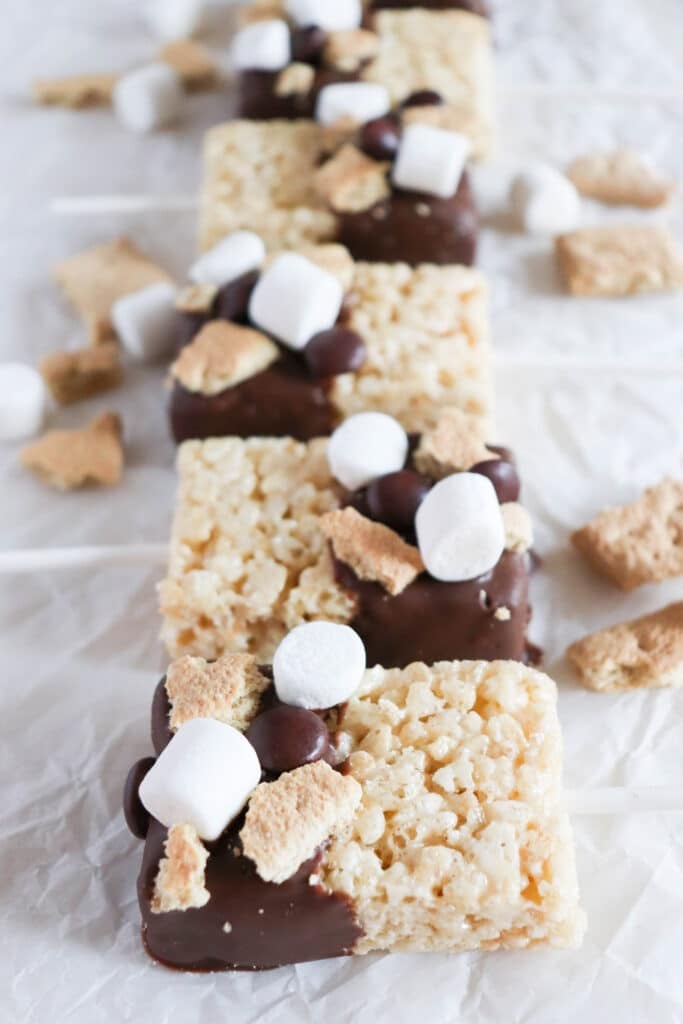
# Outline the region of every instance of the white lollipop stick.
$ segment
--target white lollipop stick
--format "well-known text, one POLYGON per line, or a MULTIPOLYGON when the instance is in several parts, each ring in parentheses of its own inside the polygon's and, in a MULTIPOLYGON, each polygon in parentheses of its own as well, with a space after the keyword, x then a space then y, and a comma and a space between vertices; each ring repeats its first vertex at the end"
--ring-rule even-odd
POLYGON ((20 574, 72 568, 83 568, 128 565, 160 565, 165 562, 168 552, 167 544, 140 544, 105 546, 85 546, 69 548, 56 548, 13 550, 0 551, 0 574, 20 574))

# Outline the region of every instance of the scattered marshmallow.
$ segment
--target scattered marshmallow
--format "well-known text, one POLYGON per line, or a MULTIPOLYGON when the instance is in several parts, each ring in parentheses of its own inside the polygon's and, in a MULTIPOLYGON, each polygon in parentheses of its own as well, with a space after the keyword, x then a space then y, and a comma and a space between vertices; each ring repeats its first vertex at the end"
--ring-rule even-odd
POLYGON ((456 192, 464 171, 466 162, 471 150, 470 140, 460 133, 444 130, 428 124, 408 124, 404 129, 397 156, 392 169, 392 182, 400 188, 418 191, 444 199, 452 197, 456 192))
POLYGON ((240 731, 229 725, 210 718, 198 718, 183 724, 163 751, 140 785, 139 794, 142 804, 152 816, 168 828, 178 824, 187 824, 194 827, 201 839, 211 841, 217 839, 228 825, 241 811, 261 777, 261 767, 254 748, 240 731))
POLYGON ((497 564, 505 548, 505 533, 502 516, 495 490, 489 479, 480 474, 464 472, 452 475, 440 481, 430 490, 418 509, 415 523, 419 550, 428 572, 439 581, 458 582, 473 579, 489 571, 497 564))
POLYGON ((176 300, 176 289, 171 283, 159 282, 129 294, 116 301, 112 307, 111 316, 115 330, 123 347, 134 360, 142 362, 153 362, 172 352, 175 346, 177 321, 176 300))
POLYGON ((169 125, 178 118, 184 101, 184 93, 181 80, 178 75, 168 64, 159 62, 150 64, 122 76, 115 85, 112 98, 114 110, 120 121, 125 127, 134 132, 145 133, 169 125))
POLYGON ((574 184, 563 174, 552 166, 538 162, 531 165, 515 177, 510 192, 510 202, 515 217, 520 226, 527 232, 538 235, 557 235, 573 230, 578 226, 580 217, 580 196, 574 184))
POLYGON ((35 369, 25 364, 14 362, 0 363, 0 441, 20 440, 32 437, 40 431, 44 421, 47 402, 47 391, 42 377, 35 369))
POLYGON ((205 0, 150 0, 147 6, 146 13, 148 22, 154 31, 164 40, 171 41, 190 38, 198 33, 202 26, 204 16, 205 0))
POLYGON ((391 102, 387 89, 379 84, 363 82, 349 82, 327 85, 321 90, 318 97, 315 114, 317 121, 324 125, 331 125, 345 118, 352 118, 355 122, 362 123, 382 116, 390 110, 391 102))
POLYGON ((314 25, 329 32, 354 29, 360 26, 362 18, 362 7, 361 0, 285 0, 285 11, 300 26, 310 26, 314 25))
POLYGON ((256 233, 246 230, 230 233, 201 256, 189 269, 188 276, 191 281, 197 284, 210 284, 220 287, 251 271, 261 267, 265 259, 266 251, 262 239, 256 233))
POLYGON ((391 416, 377 412, 366 412, 353 415, 344 421, 333 433, 328 441, 327 456, 331 474, 348 490, 355 490, 366 485, 376 478, 403 469, 407 457, 409 444, 407 434, 401 425, 391 416))
POLYGON ((358 690, 366 665, 366 653, 362 640, 351 627, 329 622, 319 621, 303 624, 291 630, 277 648, 273 660, 273 674, 275 690, 279 699, 286 704, 308 709, 326 709, 346 701, 358 690))
POLYGON ((245 27, 235 35, 231 50, 231 65, 236 71, 247 70, 278 71, 289 65, 291 59, 290 31, 287 23, 281 19, 258 21, 245 27))
POLYGON ((253 323, 275 337, 294 350, 302 350, 314 335, 333 326, 339 314, 343 300, 343 288, 337 278, 299 254, 288 252, 278 256, 261 276, 252 293, 249 306, 249 316, 253 323))

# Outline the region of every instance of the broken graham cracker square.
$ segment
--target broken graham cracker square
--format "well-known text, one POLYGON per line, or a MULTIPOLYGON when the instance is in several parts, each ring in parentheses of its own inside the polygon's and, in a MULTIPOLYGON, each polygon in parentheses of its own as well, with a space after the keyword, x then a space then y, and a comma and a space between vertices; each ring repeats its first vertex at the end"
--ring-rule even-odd
POLYGON ((576 296, 602 297, 621 296, 646 292, 664 292, 683 288, 683 253, 667 229, 655 224, 630 224, 617 226, 589 227, 559 236, 556 240, 556 252, 560 267, 570 292, 576 296))
POLYGON ((317 191, 329 204, 333 210, 341 212, 358 212, 369 208, 391 194, 387 178, 388 165, 371 159, 351 144, 346 144, 316 172, 314 182, 317 191))
POLYGON ((359 579, 379 582, 393 596, 400 594, 425 568, 417 548, 407 543, 389 527, 366 518, 352 507, 326 513, 320 520, 320 528, 331 544, 336 558, 352 568, 359 579))
POLYGON ((44 79, 39 79, 32 83, 32 95, 35 102, 44 105, 62 106, 74 109, 79 109, 111 104, 114 87, 120 76, 114 73, 91 73, 44 79))
POLYGON ((181 39, 169 42, 159 51, 158 59, 172 67, 176 71, 187 91, 198 91, 211 88, 217 83, 219 76, 218 67, 209 50, 201 44, 195 41, 187 39, 181 39))
POLYGON ((627 506, 607 508, 588 524, 571 535, 571 541, 596 569, 622 589, 628 591, 647 583, 657 583, 683 574, 683 482, 666 477, 660 484, 647 490, 638 500, 627 506))
POLYGON ((620 149, 609 153, 593 153, 577 158, 569 167, 567 175, 582 194, 605 203, 620 205, 632 205, 647 208, 659 207, 669 200, 675 189, 675 182, 658 171, 647 159, 628 149, 620 149))
POLYGON ((121 478, 123 466, 122 425, 119 415, 114 412, 104 412, 84 428, 72 430, 52 430, 22 449, 20 456, 22 464, 55 488, 65 491, 92 484, 111 486, 118 484, 121 478))
POLYGON ((437 479, 445 477, 456 471, 466 471, 480 462, 492 460, 500 457, 493 451, 489 450, 484 441, 488 424, 480 417, 470 415, 456 408, 449 408, 441 411, 434 425, 422 434, 415 456, 416 469, 437 479))
POLYGON ((649 615, 605 629, 573 643, 566 652, 585 687, 600 692, 620 692, 643 688, 683 687, 683 602, 677 602, 649 615))
POLYGON ((48 354, 41 360, 40 371, 47 386, 55 401, 63 405, 74 403, 119 386, 122 379, 122 370, 120 350, 114 342, 72 351, 60 351, 48 354))
POLYGON ((253 656, 246 654, 226 654, 211 664, 202 658, 187 656, 171 663, 166 676, 165 687, 171 709, 169 717, 170 729, 175 731, 186 722, 195 718, 208 717, 216 719, 243 731, 257 712, 263 692, 270 684, 270 680, 261 673, 253 656))
POLYGON ((187 390, 213 396, 249 378, 266 369, 279 357, 279 350, 272 341, 259 331, 227 321, 215 320, 208 323, 202 328, 191 343, 183 348, 170 370, 171 377, 182 384, 187 390))
POLYGON ((179 824, 170 828, 165 845, 165 857, 160 861, 151 904, 151 913, 158 914, 204 907, 211 896, 205 886, 205 869, 209 854, 200 840, 195 828, 186 824, 179 824))

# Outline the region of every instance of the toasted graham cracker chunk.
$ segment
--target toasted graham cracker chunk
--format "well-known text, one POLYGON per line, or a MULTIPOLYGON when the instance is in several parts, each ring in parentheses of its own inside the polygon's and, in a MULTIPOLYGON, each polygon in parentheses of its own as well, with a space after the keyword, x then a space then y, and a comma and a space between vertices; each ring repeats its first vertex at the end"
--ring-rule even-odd
POLYGON ((683 288, 683 254, 674 239, 664 227, 651 224, 632 224, 628 225, 584 228, 558 237, 556 241, 556 253, 570 293, 581 296, 620 296, 645 292, 662 292, 683 288))
POLYGON ((517 502, 508 502, 501 505, 501 510, 505 531, 505 544, 506 550, 521 554, 531 549, 533 542, 533 530, 531 518, 526 508, 517 502))
POLYGON ((210 664, 202 658, 186 656, 172 663, 167 672, 165 686, 171 707, 169 722, 171 729, 175 731, 186 722, 199 717, 213 718, 244 731, 257 712, 262 694, 269 684, 269 680, 260 672, 253 656, 245 654, 227 654, 210 664))
POLYGON ((433 427, 423 433, 418 447, 415 453, 415 464, 419 471, 435 478, 442 478, 454 472, 467 470, 478 463, 498 458, 496 453, 488 449, 484 441, 486 430, 486 423, 480 418, 466 413, 456 408, 449 408, 441 411, 433 427))
POLYGON ((22 465, 59 490, 70 490, 90 484, 112 486, 120 482, 123 466, 122 427, 120 417, 115 412, 108 412, 99 416, 83 429, 50 431, 34 442, 23 448, 21 452, 22 465))
POLYGON ((254 862, 259 876, 266 882, 281 883, 293 875, 304 861, 312 857, 319 846, 332 835, 338 835, 348 827, 361 798, 361 787, 356 780, 332 769, 325 761, 317 761, 281 775, 276 781, 259 785, 250 797, 245 823, 240 833, 244 854, 254 862))
POLYGON ((90 73, 47 79, 38 79, 32 85, 32 93, 34 101, 40 104, 62 106, 77 109, 110 104, 114 87, 120 75, 113 73, 90 73))
POLYGON ((616 692, 642 688, 683 687, 683 602, 677 602, 656 612, 596 633, 572 644, 567 651, 568 658, 577 671, 585 687, 601 692, 616 692))
POLYGON ((279 357, 279 348, 259 331, 218 319, 205 325, 190 344, 184 347, 171 368, 171 376, 189 390, 207 395, 214 395, 249 378, 264 370, 279 357))
POLYGON ((130 239, 123 237, 112 242, 104 243, 84 251, 58 264, 54 271, 55 279, 86 324, 90 342, 95 344, 116 337, 110 317, 111 306, 120 298, 154 283, 171 280, 166 272, 143 255, 130 239))
POLYGON ((170 65, 176 72, 186 88, 190 91, 197 91, 210 88, 215 85, 218 79, 218 67, 210 52, 201 44, 192 40, 182 39, 169 42, 161 50, 159 54, 159 60, 170 65))
POLYGON ((171 911, 183 911, 204 906, 209 900, 210 894, 205 887, 205 868, 209 855, 198 836, 195 827, 185 824, 171 826, 165 845, 165 856, 160 862, 155 884, 151 907, 153 913, 165 913, 171 911))
POLYGON ((278 76, 274 89, 276 95, 283 96, 306 94, 313 87, 315 76, 315 70, 311 65, 295 62, 283 69, 278 76))
POLYGON ((571 534, 572 542, 600 572, 624 590, 631 590, 643 584, 660 582, 683 574, 683 481, 666 478, 660 484, 645 491, 642 497, 630 505, 606 509, 587 525, 571 534))
POLYGON ((351 567, 359 579, 379 582, 392 595, 400 594, 425 568, 418 549, 408 544, 396 533, 388 527, 365 517, 351 507, 326 513, 320 520, 320 529, 331 542, 335 556, 342 562, 351 567))
POLYGON ((104 343, 98 346, 71 351, 58 351, 45 356, 40 362, 40 372, 55 401, 64 405, 73 403, 118 386, 122 378, 122 372, 120 351, 116 343, 104 343))
POLYGON ((367 209, 388 196, 390 191, 386 172, 389 164, 383 164, 368 157, 351 144, 346 144, 318 170, 315 176, 315 186, 319 193, 329 204, 333 210, 340 212, 357 212, 367 209))
POLYGON ((366 29, 354 29, 332 32, 328 34, 323 53, 323 61, 328 66, 344 72, 354 72, 364 63, 375 57, 379 50, 380 42, 378 36, 373 32, 366 29))
POLYGON ((607 153, 593 153, 578 158, 569 167, 567 175, 581 193, 604 203, 630 205, 650 208, 659 206, 667 202, 676 187, 674 181, 660 173, 647 159, 628 149, 621 149, 607 153))
POLYGON ((175 306, 180 312, 195 313, 204 313, 210 310, 219 290, 217 285, 207 282, 185 285, 176 293, 175 306))

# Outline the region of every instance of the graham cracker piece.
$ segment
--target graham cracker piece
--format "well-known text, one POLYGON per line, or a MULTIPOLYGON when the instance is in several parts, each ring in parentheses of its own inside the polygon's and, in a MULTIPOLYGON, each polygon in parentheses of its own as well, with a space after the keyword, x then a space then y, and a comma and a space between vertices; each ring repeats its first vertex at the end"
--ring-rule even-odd
POLYGON ((480 462, 498 458, 498 454, 488 449, 484 441, 486 425, 482 418, 453 407, 442 409, 433 427, 422 434, 414 456, 415 466, 419 471, 436 479, 441 479, 456 471, 465 471, 480 462))
POLYGON ((73 430, 52 430, 22 449, 20 457, 24 466, 58 489, 66 491, 90 484, 113 486, 120 481, 123 467, 122 426, 120 418, 116 412, 104 412, 84 428, 73 430))
POLYGON ((258 874, 264 881, 280 883, 291 877, 305 861, 311 858, 320 845, 349 826, 361 798, 361 786, 357 781, 334 770, 325 761, 318 761, 283 774, 274 782, 260 784, 251 795, 244 825, 240 833, 244 854, 255 863, 258 874))
POLYGON ((643 584, 660 582, 683 574, 683 482, 666 477, 660 484, 645 491, 641 498, 630 505, 606 509, 587 525, 572 534, 571 541, 599 571, 623 590, 629 591, 643 584))
POLYGON ((217 285, 207 282, 189 284, 178 291, 175 301, 175 306, 180 312, 191 313, 204 313, 210 310, 219 290, 217 285))
POLYGON ((375 32, 360 28, 348 30, 329 32, 323 52, 323 62, 327 66, 343 72, 355 72, 365 63, 375 57, 379 50, 379 39, 375 32))
POLYGON ((368 157, 352 144, 347 143, 315 173, 314 183, 319 195, 327 201, 333 210, 340 212, 358 212, 370 208, 390 194, 390 188, 387 179, 388 164, 379 162, 368 157))
POLYGON ((298 62, 293 62, 281 71, 276 81, 274 91, 276 96, 286 96, 302 94, 307 94, 313 86, 315 78, 314 68, 310 65, 298 62))
POLYGON ((259 671, 256 659, 252 655, 231 653, 223 656, 211 663, 200 657, 185 656, 173 662, 168 669, 165 686, 171 707, 169 721, 171 729, 175 732, 183 724, 196 718, 212 718, 230 725, 242 731, 246 729, 257 713, 262 695, 269 685, 269 679, 259 671))
POLYGON ((113 241, 95 246, 59 263, 54 270, 54 277, 86 324, 90 343, 95 344, 116 338, 110 315, 112 305, 120 298, 155 283, 171 281, 169 275, 145 256, 128 238, 122 237, 113 241))
POLYGON ((158 59, 171 66, 177 74, 188 91, 198 91, 212 88, 216 85, 219 77, 218 67, 210 52, 206 47, 195 41, 187 39, 181 39, 169 42, 159 51, 158 59))
POLYGON ((582 682, 588 688, 600 692, 616 692, 645 688, 683 687, 683 602, 677 602, 649 615, 600 631, 572 644, 567 651, 568 658, 577 671, 582 682))
POLYGON ((533 531, 531 518, 526 508, 517 502, 509 502, 501 504, 501 511, 505 532, 505 549, 521 555, 531 549, 533 542, 533 531))
POLYGON ((588 227, 559 236, 556 240, 556 251, 560 266, 570 292, 579 296, 619 296, 648 292, 663 292, 683 288, 683 254, 668 230, 661 226, 652 224, 630 224, 614 226, 588 227))
POLYGON ((63 405, 70 404, 116 387, 121 383, 122 373, 120 350, 115 343, 105 343, 98 346, 71 351, 58 351, 45 356, 40 362, 40 371, 47 386, 55 401, 63 405))
POLYGON ((151 911, 156 914, 202 907, 210 900, 210 894, 205 887, 205 869, 209 854, 203 845, 194 827, 186 824, 171 826, 165 845, 165 857, 160 861, 151 904, 151 911))
POLYGON ((399 594, 425 569, 418 548, 408 544, 395 532, 383 524, 372 521, 349 506, 344 509, 329 512, 320 518, 320 526, 323 533, 330 541, 335 555, 340 561, 351 567, 360 579, 380 582, 392 596, 399 594))
POLYGON ((569 167, 567 175, 581 193, 604 203, 619 205, 631 205, 648 208, 658 207, 667 202, 675 190, 675 183, 673 179, 662 174, 646 159, 628 148, 606 153, 592 153, 578 158, 569 167))
POLYGON ((192 342, 183 348, 170 370, 171 377, 182 384, 187 390, 208 395, 215 395, 263 371, 280 357, 279 348, 261 332, 226 321, 216 320, 208 323, 201 329, 192 342))
POLYGON ((80 109, 111 104, 113 90, 120 75, 113 73, 88 73, 47 79, 39 79, 32 83, 32 96, 35 102, 44 105, 64 106, 73 109, 80 109))

